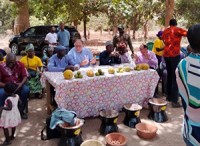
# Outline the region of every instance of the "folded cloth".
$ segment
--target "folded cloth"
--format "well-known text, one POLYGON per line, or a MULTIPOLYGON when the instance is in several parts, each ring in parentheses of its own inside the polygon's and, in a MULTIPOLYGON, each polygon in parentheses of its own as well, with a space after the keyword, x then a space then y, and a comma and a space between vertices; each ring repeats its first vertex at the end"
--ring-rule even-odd
POLYGON ((69 123, 70 126, 74 126, 76 122, 76 120, 75 120, 77 116, 77 114, 73 111, 69 111, 63 108, 58 108, 52 113, 51 117, 50 126, 51 129, 55 129, 56 126, 60 124, 62 124, 66 122, 69 123))

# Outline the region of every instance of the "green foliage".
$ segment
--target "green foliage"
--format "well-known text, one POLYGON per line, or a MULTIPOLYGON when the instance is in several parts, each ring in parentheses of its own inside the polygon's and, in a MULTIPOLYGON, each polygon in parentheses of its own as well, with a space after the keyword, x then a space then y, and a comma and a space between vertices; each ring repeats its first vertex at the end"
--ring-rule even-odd
POLYGON ((108 18, 106 14, 101 13, 99 14, 97 15, 99 16, 93 16, 89 17, 89 21, 87 25, 87 26, 89 29, 98 30, 101 28, 105 30, 108 29, 108 18))
POLYGON ((8 0, 0 0, 0 20, 2 25, 1 29, 3 30, 10 29, 12 28, 15 16, 15 5, 11 2, 8 0))
MULTIPOLYGON (((90 21, 92 17, 99 25, 94 27, 92 26, 88 26, 95 28, 103 25, 104 26, 108 24, 111 26, 116 26, 119 24, 123 24, 136 30, 149 20, 161 20, 164 16, 164 0, 69 0, 65 1, 59 0, 29 0, 29 10, 31 18, 31 25, 36 25, 37 23, 42 24, 57 24, 61 21, 71 24, 72 22, 76 22, 76 24, 80 24, 82 20, 90 21), (109 20, 104 20, 106 14, 109 20)), ((1 0, 0 2, 1 6, 3 1, 7 1, 9 4, 8 8, 4 9, 10 12, 10 16, 8 13, 6 16, 13 19, 14 13, 16 12, 12 11, 17 9, 12 9, 12 3, 8 0, 1 0)), ((0 10, 0 15, 3 15, 2 10, 0 10)), ((13 22, 10 19, 9 22, 13 22)), ((178 0, 183 1, 185 0, 178 0)))
POLYGON ((200 1, 198 0, 189 0, 191 1, 185 0, 178 0, 177 3, 176 8, 177 6, 177 13, 185 19, 186 19, 188 23, 186 24, 189 26, 196 23, 199 23, 200 17, 200 13, 199 9, 200 5, 200 1))
POLYGON ((30 6, 31 12, 33 12, 35 16, 42 20, 43 20, 47 23, 57 23, 60 21, 68 22, 81 21, 86 17, 86 20, 89 20, 89 17, 92 15, 96 15, 97 17, 98 12, 101 11, 101 8, 103 1, 95 0, 70 0, 66 1, 56 0, 31 0, 30 2, 30 6))
POLYGON ((164 4, 162 1, 158 0, 116 0, 112 0, 112 3, 109 5, 108 10, 108 15, 110 19, 110 23, 115 26, 120 23, 122 23, 126 25, 127 26, 131 26, 136 25, 138 26, 134 26, 137 30, 141 24, 142 26, 146 21, 151 20, 153 19, 158 20, 162 17, 163 17, 164 9, 164 4))
POLYGON ((31 0, 29 4, 30 10, 31 13, 35 16, 41 20, 42 20, 46 23, 44 24, 52 24, 57 23, 62 20, 66 22, 68 19, 66 8, 65 6, 66 2, 67 1, 53 0, 31 0))
POLYGON ((46 23, 42 20, 40 20, 34 16, 30 16, 30 24, 31 26, 44 25, 46 23))

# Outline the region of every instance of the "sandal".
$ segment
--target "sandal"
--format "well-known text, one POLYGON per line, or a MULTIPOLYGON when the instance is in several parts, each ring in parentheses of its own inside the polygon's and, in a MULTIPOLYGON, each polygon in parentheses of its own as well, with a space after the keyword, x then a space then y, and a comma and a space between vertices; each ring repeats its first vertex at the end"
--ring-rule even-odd
POLYGON ((10 145, 11 143, 11 141, 4 141, 2 145, 3 146, 10 145))
POLYGON ((37 98, 40 99, 42 99, 43 95, 42 93, 38 93, 38 94, 37 98))
POLYGON ((10 140, 14 140, 16 138, 14 136, 10 136, 10 140))
POLYGON ((179 108, 183 106, 179 103, 180 102, 174 103, 172 102, 172 107, 175 108, 179 108))

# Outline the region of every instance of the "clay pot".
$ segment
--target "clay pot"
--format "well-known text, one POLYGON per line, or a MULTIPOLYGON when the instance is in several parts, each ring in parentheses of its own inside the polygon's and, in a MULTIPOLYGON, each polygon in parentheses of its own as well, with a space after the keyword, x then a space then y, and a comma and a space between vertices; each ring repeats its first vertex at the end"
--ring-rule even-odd
POLYGON ((97 140, 89 139, 91 140, 87 140, 83 142, 80 146, 106 146, 104 144, 97 140))
POLYGON ((81 129, 84 124, 84 120, 82 119, 78 119, 77 117, 76 125, 74 126, 69 126, 69 124, 67 123, 59 124, 59 125, 58 127, 61 132, 61 134, 62 136, 60 137, 75 137, 81 134, 81 129))
POLYGON ((108 146, 125 146, 127 144, 127 140, 126 136, 122 135, 124 134, 118 133, 109 133, 111 134, 107 134, 105 137, 107 145, 108 146))
POLYGON ((77 124, 73 126, 69 126, 69 124, 67 123, 60 124, 59 126, 64 129, 76 129, 82 127, 84 124, 84 120, 82 119, 77 118, 76 123, 77 124))
POLYGON ((151 139, 155 137, 156 135, 157 129, 158 131, 157 127, 150 124, 142 123, 138 123, 136 126, 137 134, 138 136, 144 139, 151 139))

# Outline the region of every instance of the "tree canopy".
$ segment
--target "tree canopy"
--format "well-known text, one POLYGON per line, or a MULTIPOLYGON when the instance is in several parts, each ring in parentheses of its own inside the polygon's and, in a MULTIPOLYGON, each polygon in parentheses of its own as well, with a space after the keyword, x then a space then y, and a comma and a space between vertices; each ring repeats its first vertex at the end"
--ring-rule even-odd
MULTIPOLYGON (((68 24, 77 26, 82 20, 84 23, 84 28, 86 27, 86 23, 90 20, 91 16, 101 16, 101 14, 107 15, 108 21, 108 26, 115 28, 119 24, 124 24, 128 28, 133 29, 133 38, 134 36, 134 32, 140 28, 146 29, 147 25, 150 20, 167 25, 170 18, 175 14, 187 21, 189 24, 198 22, 200 17, 200 13, 198 10, 198 6, 200 6, 200 0, 190 0, 192 1, 184 0, 176 0, 178 1, 170 0, 100 0, 69 0, 65 1, 59 0, 0 0, 0 19, 2 25, 6 28, 12 27, 12 25, 14 18, 16 23, 16 18, 20 18, 19 14, 27 16, 25 17, 34 16, 39 20, 43 20, 45 24, 57 24, 62 21, 68 24), (27 12, 23 14, 25 6, 27 12), (21 7, 22 3, 24 6, 24 8, 21 7), (25 1, 28 4, 24 5, 25 1), (22 11, 19 11, 20 7, 22 11), (185 13, 189 11, 191 13, 185 13)), ((25 28, 30 25, 23 24, 25 28)), ((22 18, 25 20, 30 20, 22 18)))
POLYGON ((184 18, 184 20, 188 21, 187 22, 187 26, 189 26, 196 23, 199 23, 200 17, 200 13, 199 9, 200 5, 200 1, 198 0, 189 0, 191 1, 185 0, 178 0, 177 3, 177 8, 176 10, 178 15, 184 18))

